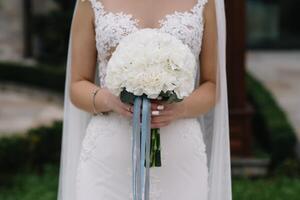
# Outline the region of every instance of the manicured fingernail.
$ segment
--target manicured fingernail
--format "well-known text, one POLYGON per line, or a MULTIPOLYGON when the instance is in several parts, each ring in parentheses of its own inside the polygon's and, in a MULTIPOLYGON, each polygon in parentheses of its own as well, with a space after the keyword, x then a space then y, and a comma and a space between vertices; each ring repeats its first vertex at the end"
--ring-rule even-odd
POLYGON ((159 110, 163 110, 164 108, 164 106, 162 105, 158 105, 157 108, 159 110))
POLYGON ((159 115, 160 112, 158 111, 152 111, 152 115, 156 115, 155 116, 159 115))

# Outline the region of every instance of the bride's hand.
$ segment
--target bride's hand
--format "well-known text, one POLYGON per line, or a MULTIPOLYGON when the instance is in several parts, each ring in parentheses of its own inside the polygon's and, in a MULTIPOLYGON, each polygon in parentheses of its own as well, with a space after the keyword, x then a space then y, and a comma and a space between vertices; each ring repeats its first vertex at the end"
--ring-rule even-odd
POLYGON ((175 120, 183 117, 185 112, 185 105, 184 100, 180 102, 170 103, 168 104, 164 102, 155 100, 151 100, 151 111, 152 109, 151 118, 151 128, 160 128, 168 125, 173 121, 175 120))
POLYGON ((130 118, 134 117, 133 116, 133 106, 129 104, 123 103, 118 96, 115 95, 110 92, 107 88, 103 88, 104 92, 104 102, 108 110, 115 112, 122 115, 123 116, 130 118))

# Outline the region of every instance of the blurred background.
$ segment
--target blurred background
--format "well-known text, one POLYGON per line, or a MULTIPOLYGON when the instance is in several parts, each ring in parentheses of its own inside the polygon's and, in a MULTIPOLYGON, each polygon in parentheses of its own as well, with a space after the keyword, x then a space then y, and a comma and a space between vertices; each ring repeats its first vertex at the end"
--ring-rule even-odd
MULTIPOLYGON (((230 115, 230 130, 233 184, 233 198, 241 200, 280 200, 285 199, 298 200, 300 193, 300 164, 299 160, 300 118, 300 0, 225 0, 227 16, 227 65, 230 115)), ((63 98, 65 75, 65 67, 70 25, 75 0, 0 0, 0 200, 55 200, 57 191, 63 110, 63 98)))

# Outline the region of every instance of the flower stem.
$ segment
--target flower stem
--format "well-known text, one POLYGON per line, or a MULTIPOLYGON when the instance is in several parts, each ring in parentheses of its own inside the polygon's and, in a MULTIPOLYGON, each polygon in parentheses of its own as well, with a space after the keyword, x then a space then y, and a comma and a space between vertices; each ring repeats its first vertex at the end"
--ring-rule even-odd
POLYGON ((161 165, 161 154, 160 141, 160 137, 159 128, 153 128, 155 129, 151 129, 151 134, 150 151, 150 167, 156 166, 154 167, 160 167, 161 165))

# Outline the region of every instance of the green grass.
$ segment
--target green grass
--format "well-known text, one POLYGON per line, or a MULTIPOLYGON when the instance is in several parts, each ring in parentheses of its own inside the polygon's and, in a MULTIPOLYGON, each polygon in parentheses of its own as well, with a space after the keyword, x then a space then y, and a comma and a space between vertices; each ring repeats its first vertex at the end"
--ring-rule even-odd
MULTIPOLYGON (((259 179, 253 180, 246 179, 240 178, 241 179, 235 178, 233 180, 233 200, 281 200, 285 199, 294 200, 299 200, 300 183, 300 179, 288 178, 284 176, 279 176, 281 177, 259 179)), ((57 187, 58 179, 58 168, 51 166, 46 167, 44 175, 40 176, 35 173, 23 173, 16 176, 13 181, 14 182, 13 187, 0 188, 0 200, 56 200, 57 187)))
POLYGON ((233 198, 237 200, 282 200, 286 199, 291 200, 299 200, 300 183, 300 179, 296 179, 285 177, 275 177, 277 178, 260 179, 256 180, 240 179, 234 179, 233 184, 233 198))
POLYGON ((47 166, 43 175, 41 176, 35 173, 21 173, 17 175, 13 178, 13 187, 5 186, 0 187, 0 200, 56 200, 57 191, 58 175, 58 168, 53 166, 47 166))

